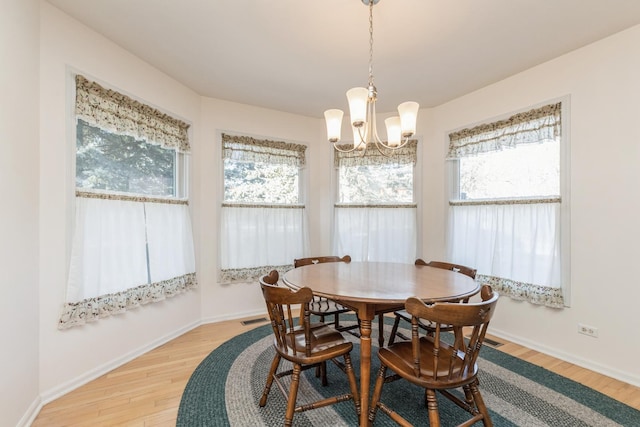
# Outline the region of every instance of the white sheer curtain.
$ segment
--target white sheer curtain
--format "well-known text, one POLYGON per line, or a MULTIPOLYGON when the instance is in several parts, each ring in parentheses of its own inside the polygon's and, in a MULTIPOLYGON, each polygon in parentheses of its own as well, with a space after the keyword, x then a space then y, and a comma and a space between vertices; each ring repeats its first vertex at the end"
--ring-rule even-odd
POLYGON ((293 259, 305 256, 309 248, 306 212, 303 206, 290 206, 286 207, 250 205, 223 205, 221 215, 220 258, 221 256, 221 283, 254 279, 264 272, 273 269, 284 271, 292 267, 293 259))
POLYGON ((179 204, 145 203, 150 281, 152 283, 174 278, 195 271, 195 258, 190 217, 187 205, 179 204))
POLYGON ((417 216, 415 206, 403 207, 396 206, 384 207, 370 207, 366 206, 346 207, 337 205, 334 210, 335 214, 334 253, 341 254, 349 254, 353 261, 378 261, 412 263, 416 260, 417 216))
POLYGON ((145 217, 143 204, 130 201, 87 198, 76 198, 76 230, 73 242, 67 293, 67 301, 74 302, 118 292, 147 283, 148 275, 146 257, 145 217))
MULTIPOLYGON (((143 304, 161 300, 197 286, 191 224, 187 205, 181 202, 167 203, 154 201, 124 200, 125 196, 95 195, 76 198, 76 226, 71 257, 66 300, 58 327, 64 329, 125 311, 143 304)), ((129 199, 146 199, 131 197, 129 199)))
POLYGON ((472 266, 484 274, 509 279, 512 283, 536 284, 558 289, 561 285, 560 252, 560 203, 492 204, 450 206, 450 240, 452 251, 449 257, 458 263, 472 266))

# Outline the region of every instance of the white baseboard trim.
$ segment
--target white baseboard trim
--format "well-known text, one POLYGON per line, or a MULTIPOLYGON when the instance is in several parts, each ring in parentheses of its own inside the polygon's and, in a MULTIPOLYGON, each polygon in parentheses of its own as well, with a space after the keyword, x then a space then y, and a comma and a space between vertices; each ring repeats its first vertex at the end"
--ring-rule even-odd
POLYGON ((178 329, 128 353, 87 372, 75 378, 49 390, 42 392, 40 396, 41 403, 41 407, 54 400, 111 371, 155 348, 160 346, 200 325, 201 321, 197 321, 178 329))
POLYGON ((32 403, 17 424, 16 427, 27 427, 31 425, 35 420, 40 411, 44 405, 41 398, 38 396, 32 403))
POLYGON ((627 372, 622 371, 587 360, 577 357, 572 354, 563 352, 556 349, 545 346, 537 342, 525 339, 497 329, 491 328, 488 333, 497 337, 505 339, 515 343, 576 365, 581 367, 632 385, 640 388, 640 377, 636 375, 631 375, 627 372))
POLYGON ((215 316, 208 317, 202 319, 201 324, 215 323, 224 321, 240 319, 244 318, 262 316, 267 316, 267 313, 265 309, 259 309, 257 310, 247 311, 239 313, 234 313, 233 315, 215 316))

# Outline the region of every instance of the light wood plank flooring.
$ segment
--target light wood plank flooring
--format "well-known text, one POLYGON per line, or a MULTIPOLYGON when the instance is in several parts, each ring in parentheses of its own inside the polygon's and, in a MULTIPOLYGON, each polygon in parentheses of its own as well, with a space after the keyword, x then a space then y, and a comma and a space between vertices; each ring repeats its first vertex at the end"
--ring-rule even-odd
MULTIPOLYGON (((262 322, 243 325, 241 319, 200 326, 44 406, 33 424, 38 427, 73 426, 174 426, 182 393, 191 374, 199 364, 211 351, 230 338, 266 323, 262 322)), ((640 388, 624 383, 504 340, 490 337, 503 344, 498 349, 586 385, 640 410, 640 388)))

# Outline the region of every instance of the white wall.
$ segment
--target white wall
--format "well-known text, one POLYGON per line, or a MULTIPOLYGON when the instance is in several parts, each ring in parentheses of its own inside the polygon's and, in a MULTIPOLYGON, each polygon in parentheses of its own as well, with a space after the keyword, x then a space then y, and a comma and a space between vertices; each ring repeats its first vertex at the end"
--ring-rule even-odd
POLYGON ((0 188, 0 198, 2 206, 0 210, 0 286, 2 294, 0 301, 1 346, 0 359, 0 425, 10 426, 25 422, 39 405, 38 390, 38 240, 38 134, 39 0, 13 0, 3 2, 0 17, 0 57, 2 61, 0 68, 0 180, 3 184, 0 188))
MULTIPOLYGON (((446 221, 445 164, 446 135, 449 131, 570 94, 571 159, 571 199, 563 201, 571 205, 571 259, 566 261, 572 269, 571 308, 553 310, 505 298, 501 299, 492 326, 493 332, 542 351, 610 375, 640 386, 640 369, 636 360, 640 350, 636 315, 640 289, 635 274, 635 265, 640 257, 639 236, 640 184, 640 127, 640 25, 436 108, 426 143, 425 157, 439 159, 425 169, 425 183, 433 183, 432 194, 443 207, 434 214, 433 229, 425 231, 424 237, 443 243, 446 221), (594 339, 577 333, 577 322, 597 327, 600 338, 594 339)), ((433 247, 427 258, 444 256, 443 252, 433 247)))
MULTIPOLYGON (((146 305, 119 315, 83 326, 61 331, 57 329, 57 323, 64 300, 72 230, 74 190, 74 174, 73 166, 75 143, 70 138, 71 124, 70 120, 73 102, 69 95, 73 85, 69 70, 76 70, 88 77, 191 123, 195 131, 190 140, 195 149, 199 143, 197 131, 200 118, 200 96, 64 14, 46 2, 42 2, 40 38, 41 55, 40 140, 40 297, 40 389, 45 402, 140 352, 190 328, 200 320, 200 290, 190 291, 158 303, 146 305)), ((196 164, 192 169, 192 186, 196 191, 191 204, 192 210, 197 209, 198 172, 196 164)), ((194 222, 194 233, 198 235, 199 225, 194 222)), ((22 166, 30 164, 24 159, 22 166)))
POLYGON ((311 253, 328 254, 330 249, 329 238, 330 211, 330 146, 324 138, 324 125, 320 120, 234 103, 207 98, 202 99, 202 144, 197 155, 200 165, 202 188, 200 195, 202 202, 198 213, 201 217, 202 231, 199 244, 200 260, 198 273, 202 288, 202 307, 203 319, 207 322, 252 315, 266 312, 262 295, 255 283, 222 285, 217 283, 218 255, 218 216, 221 199, 221 151, 220 132, 228 132, 304 144, 308 146, 306 155, 307 163, 305 174, 308 183, 307 192, 309 199, 307 205, 310 233, 311 253))

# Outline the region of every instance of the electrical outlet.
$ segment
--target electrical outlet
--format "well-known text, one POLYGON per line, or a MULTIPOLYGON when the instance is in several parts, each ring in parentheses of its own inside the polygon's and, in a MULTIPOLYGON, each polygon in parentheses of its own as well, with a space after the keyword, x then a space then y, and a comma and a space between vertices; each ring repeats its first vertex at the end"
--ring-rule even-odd
POLYGON ((583 324, 578 324, 578 332, 582 334, 590 336, 596 338, 598 337, 598 329, 592 326, 587 325, 583 324))

